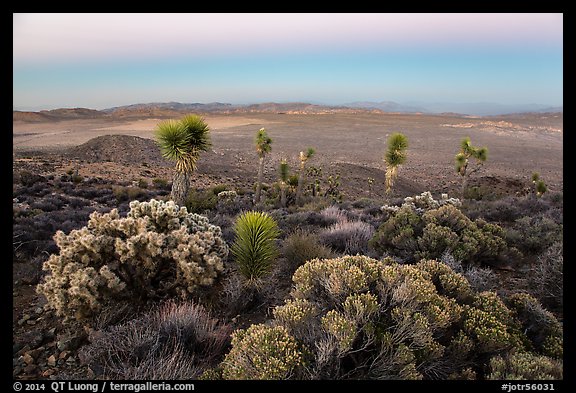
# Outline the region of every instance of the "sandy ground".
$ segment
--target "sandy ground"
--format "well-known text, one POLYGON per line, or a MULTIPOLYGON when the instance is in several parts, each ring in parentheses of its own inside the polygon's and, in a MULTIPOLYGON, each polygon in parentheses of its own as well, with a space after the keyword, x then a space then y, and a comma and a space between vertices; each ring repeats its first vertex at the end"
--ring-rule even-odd
MULTIPOLYGON (((111 134, 117 134, 132 135, 147 138, 153 138, 155 126, 164 119, 151 118, 131 121, 119 120, 66 120, 55 122, 32 123, 19 121, 13 123, 13 150, 43 150, 47 148, 77 146, 97 136, 111 134)), ((238 116, 203 116, 214 133, 228 128, 253 124, 271 124, 262 119, 238 116)))
MULTIPOLYGON (((458 116, 442 115, 378 114, 373 113, 295 114, 251 113, 250 114, 206 115, 205 119, 212 131, 212 151, 203 155, 199 163, 199 173, 221 175, 223 179, 233 177, 251 182, 258 161, 254 147, 254 135, 259 128, 265 127, 273 140, 272 151, 265 160, 265 180, 276 181, 279 161, 286 157, 294 172, 298 166, 298 153, 309 147, 316 148, 316 154, 308 164, 322 167, 324 175, 339 174, 351 188, 368 195, 367 178, 372 177, 378 185, 384 184, 385 167, 383 160, 387 137, 393 132, 403 132, 409 139, 408 160, 400 169, 399 174, 402 179, 419 183, 433 191, 444 192, 458 189, 461 179, 454 171, 454 156, 458 152, 461 139, 470 135, 473 145, 488 147, 488 160, 477 176, 494 176, 512 181, 528 181, 533 171, 539 172, 551 190, 563 191, 563 116, 559 114, 506 116, 501 118, 465 118, 458 116)), ((136 120, 89 119, 41 123, 13 122, 13 151, 46 150, 79 145, 97 136, 111 134, 132 135, 152 139, 155 128, 159 121, 156 117, 136 120)))

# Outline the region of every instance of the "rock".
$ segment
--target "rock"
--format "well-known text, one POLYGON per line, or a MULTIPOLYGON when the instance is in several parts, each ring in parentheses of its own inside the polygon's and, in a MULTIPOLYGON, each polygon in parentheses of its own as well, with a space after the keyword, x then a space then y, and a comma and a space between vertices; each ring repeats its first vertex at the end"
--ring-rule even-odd
POLYGON ((66 359, 67 357, 70 353, 70 351, 63 351, 59 354, 58 358, 61 359, 66 359))
POLYGON ((26 314, 16 323, 21 326, 25 324, 31 317, 30 315, 26 314))
POLYGON ((19 366, 17 366, 13 368, 13 377, 16 377, 18 375, 22 372, 22 368, 19 366))
POLYGON ((34 363, 34 358, 29 354, 31 353, 26 352, 22 357, 23 361, 28 365, 29 365, 34 363))
POLYGON ((31 374, 35 372, 38 368, 35 364, 29 364, 31 365, 27 365, 24 369, 24 372, 28 374, 31 374))
POLYGON ((78 348, 82 343, 85 339, 87 335, 83 332, 80 332, 76 334, 69 333, 65 333, 58 336, 58 340, 56 344, 58 349, 61 351, 70 350, 74 350, 78 348))
POLYGON ((48 369, 41 373, 42 377, 48 377, 52 375, 57 371, 53 369, 48 369))
POLYGON ((56 357, 53 355, 51 355, 51 356, 47 358, 47 365, 51 367, 55 367, 57 363, 56 357))

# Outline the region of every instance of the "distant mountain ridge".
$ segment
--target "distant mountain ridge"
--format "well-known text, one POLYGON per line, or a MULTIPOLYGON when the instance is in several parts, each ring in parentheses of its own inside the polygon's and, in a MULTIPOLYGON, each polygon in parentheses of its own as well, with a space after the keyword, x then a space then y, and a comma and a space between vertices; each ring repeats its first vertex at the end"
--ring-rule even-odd
POLYGON ((551 107, 537 104, 523 105, 506 105, 489 103, 463 104, 438 103, 428 104, 416 103, 405 105, 390 101, 375 102, 364 101, 348 103, 341 105, 330 105, 314 104, 303 102, 294 102, 282 103, 270 102, 242 105, 218 102, 206 103, 191 103, 169 102, 140 103, 97 110, 85 108, 62 108, 37 112, 27 111, 13 111, 13 121, 25 121, 30 122, 53 121, 72 119, 101 118, 110 117, 114 118, 163 117, 172 117, 191 112, 206 113, 275 113, 298 114, 347 113, 376 112, 439 114, 491 116, 520 113, 532 113, 563 112, 563 107, 551 107))

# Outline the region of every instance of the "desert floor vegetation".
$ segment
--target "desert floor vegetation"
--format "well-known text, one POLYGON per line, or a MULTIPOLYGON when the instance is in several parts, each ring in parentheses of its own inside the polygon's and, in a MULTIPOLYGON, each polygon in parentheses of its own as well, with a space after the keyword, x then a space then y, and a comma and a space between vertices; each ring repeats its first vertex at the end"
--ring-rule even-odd
MULTIPOLYGON (((503 147, 490 147, 491 157, 468 182, 466 198, 459 198, 461 180, 454 172, 453 155, 462 134, 446 150, 445 178, 434 188, 410 175, 425 157, 418 154, 419 139, 410 133, 409 159, 395 178, 393 194, 385 192, 384 142, 376 166, 345 163, 331 165, 328 151, 316 140, 315 154, 302 161, 299 152, 308 141, 284 147, 288 138, 270 122, 265 127, 274 137, 274 149, 261 163, 261 176, 255 172, 254 123, 236 127, 247 135, 238 144, 247 151, 245 157, 221 147, 219 129, 212 129, 212 151, 203 151, 197 170, 190 174, 190 187, 181 206, 171 201, 173 164, 163 161, 151 139, 151 160, 127 163, 106 154, 106 161, 68 156, 62 152, 21 152, 13 157, 13 377, 17 379, 433 379, 563 379, 563 194, 558 182, 546 172, 547 190, 535 196, 531 167, 525 168, 524 181, 489 171, 503 147), (286 173, 279 175, 278 165, 283 159, 296 169, 310 158, 306 168, 319 168, 290 181, 286 173), (214 153, 247 167, 245 172, 214 159, 214 153)), ((486 139, 472 137, 483 146, 486 139)))

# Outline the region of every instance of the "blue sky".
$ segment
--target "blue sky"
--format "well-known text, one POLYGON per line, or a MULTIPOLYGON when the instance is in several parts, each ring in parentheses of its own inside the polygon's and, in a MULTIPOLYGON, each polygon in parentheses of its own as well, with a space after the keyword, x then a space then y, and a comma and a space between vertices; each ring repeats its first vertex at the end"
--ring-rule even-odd
POLYGON ((13 14, 13 108, 24 110, 51 109, 61 107, 84 107, 98 109, 144 102, 224 102, 238 104, 299 101, 337 105, 357 101, 433 102, 522 104, 563 105, 563 14, 319 14, 87 14, 13 14))

